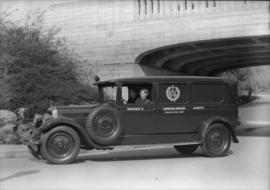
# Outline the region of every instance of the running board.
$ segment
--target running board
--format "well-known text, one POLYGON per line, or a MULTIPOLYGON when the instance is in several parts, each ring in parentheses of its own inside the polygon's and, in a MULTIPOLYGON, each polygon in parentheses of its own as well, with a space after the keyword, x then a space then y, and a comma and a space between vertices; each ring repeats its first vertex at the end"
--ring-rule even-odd
POLYGON ((119 145, 107 147, 104 147, 104 149, 116 149, 114 148, 121 149, 129 149, 127 148, 134 149, 140 149, 157 148, 165 148, 177 146, 192 145, 199 145, 202 143, 198 141, 193 141, 195 142, 189 142, 173 143, 156 144, 148 144, 132 145, 119 145))

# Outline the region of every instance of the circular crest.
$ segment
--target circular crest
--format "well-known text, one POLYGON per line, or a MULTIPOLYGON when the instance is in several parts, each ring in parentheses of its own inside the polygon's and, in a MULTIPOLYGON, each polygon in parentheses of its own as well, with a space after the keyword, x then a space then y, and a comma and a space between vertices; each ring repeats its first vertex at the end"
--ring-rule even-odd
POLYGON ((180 90, 177 86, 173 85, 169 86, 166 90, 166 95, 168 99, 172 102, 174 102, 178 100, 180 96, 180 90))

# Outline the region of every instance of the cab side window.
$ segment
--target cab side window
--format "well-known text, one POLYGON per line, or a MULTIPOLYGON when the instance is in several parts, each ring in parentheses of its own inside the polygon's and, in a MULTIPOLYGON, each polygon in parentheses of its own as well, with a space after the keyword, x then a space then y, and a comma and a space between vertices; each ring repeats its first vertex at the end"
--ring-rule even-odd
POLYGON ((160 83, 159 86, 159 99, 160 103, 167 104, 182 103, 186 103, 187 99, 187 93, 188 85, 184 83, 160 83))
POLYGON ((152 84, 123 84, 121 89, 122 103, 122 104, 135 105, 142 105, 151 104, 153 103, 152 90, 152 84))
POLYGON ((107 87, 102 87, 103 92, 104 96, 104 101, 116 101, 117 95, 117 87, 115 86, 105 86, 107 87))

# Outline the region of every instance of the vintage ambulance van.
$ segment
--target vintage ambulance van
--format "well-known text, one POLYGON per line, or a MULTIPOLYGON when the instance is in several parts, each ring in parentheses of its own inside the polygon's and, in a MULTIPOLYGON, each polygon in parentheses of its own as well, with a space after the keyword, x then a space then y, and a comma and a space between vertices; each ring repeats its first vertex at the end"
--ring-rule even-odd
POLYGON ((53 107, 49 109, 50 117, 41 121, 41 118, 36 120, 33 136, 30 140, 26 142, 32 154, 45 159, 50 163, 61 164, 69 163, 75 160, 78 154, 80 149, 107 149, 119 146, 148 145, 161 145, 168 144, 174 146, 176 150, 182 153, 192 153, 200 146, 205 155, 212 157, 218 157, 227 155, 232 141, 237 143, 238 141, 234 131, 237 125, 238 115, 238 103, 237 86, 236 82, 227 79, 215 77, 207 77, 179 76, 173 77, 149 77, 127 78, 96 82, 99 92, 99 104, 76 106, 63 106, 53 107))

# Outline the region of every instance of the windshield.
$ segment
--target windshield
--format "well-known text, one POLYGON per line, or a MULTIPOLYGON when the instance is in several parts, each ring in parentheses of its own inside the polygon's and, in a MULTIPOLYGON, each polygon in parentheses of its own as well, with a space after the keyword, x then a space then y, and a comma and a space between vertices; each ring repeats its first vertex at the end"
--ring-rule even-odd
POLYGON ((108 86, 104 86, 100 88, 101 92, 103 94, 103 98, 102 100, 101 98, 102 102, 113 101, 115 102, 116 101, 117 87, 115 85, 112 85, 108 86))

